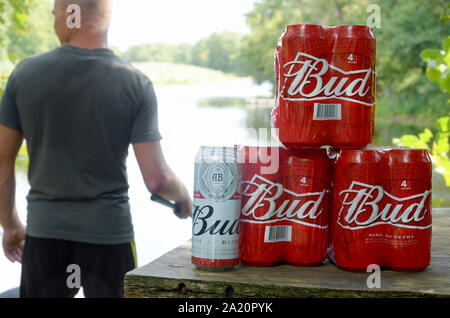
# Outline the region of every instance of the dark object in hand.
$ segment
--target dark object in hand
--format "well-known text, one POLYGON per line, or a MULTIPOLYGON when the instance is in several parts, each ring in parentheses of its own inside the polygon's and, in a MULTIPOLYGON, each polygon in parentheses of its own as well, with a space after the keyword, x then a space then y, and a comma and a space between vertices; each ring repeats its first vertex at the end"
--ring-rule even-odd
POLYGON ((179 205, 171 201, 165 199, 156 194, 152 194, 151 199, 153 201, 159 203, 172 209, 176 215, 178 215, 180 211, 180 209, 179 205))

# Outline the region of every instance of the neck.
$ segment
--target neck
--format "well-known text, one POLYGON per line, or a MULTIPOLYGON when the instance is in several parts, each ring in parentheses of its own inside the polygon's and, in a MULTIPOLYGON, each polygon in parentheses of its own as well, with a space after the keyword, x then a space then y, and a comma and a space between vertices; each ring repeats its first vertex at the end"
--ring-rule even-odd
POLYGON ((81 33, 75 33, 67 43, 74 46, 89 49, 108 49, 108 43, 107 34, 92 33, 88 32, 81 33))

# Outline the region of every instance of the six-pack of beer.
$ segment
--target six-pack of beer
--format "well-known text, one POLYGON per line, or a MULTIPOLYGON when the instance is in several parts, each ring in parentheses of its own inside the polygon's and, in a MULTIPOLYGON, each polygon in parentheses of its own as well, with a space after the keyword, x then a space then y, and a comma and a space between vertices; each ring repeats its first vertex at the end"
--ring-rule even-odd
POLYGON ((375 109, 375 38, 370 27, 353 25, 330 27, 315 25, 292 25, 287 27, 280 40, 275 53, 275 106, 272 112, 272 127, 277 130, 280 147, 263 147, 237 146, 233 148, 203 148, 200 152, 202 159, 196 165, 193 224, 192 263, 203 269, 221 270, 234 268, 238 263, 253 266, 268 266, 283 262, 297 266, 312 266, 320 264, 328 258, 343 270, 364 271, 372 264, 398 271, 422 271, 429 265, 431 244, 431 160, 426 150, 403 148, 365 148, 373 142, 375 109), (267 153, 273 161, 276 157, 276 169, 268 169, 267 153))

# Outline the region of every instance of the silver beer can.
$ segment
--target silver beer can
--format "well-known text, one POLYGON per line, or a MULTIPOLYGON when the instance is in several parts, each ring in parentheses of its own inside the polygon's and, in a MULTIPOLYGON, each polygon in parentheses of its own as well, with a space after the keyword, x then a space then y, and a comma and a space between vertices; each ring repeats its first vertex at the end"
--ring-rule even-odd
POLYGON ((237 159, 237 147, 201 147, 195 159, 194 194, 193 202, 194 206, 192 221, 192 263, 199 269, 213 271, 225 271, 234 269, 239 262, 239 227, 240 209, 239 178, 240 174, 237 159))

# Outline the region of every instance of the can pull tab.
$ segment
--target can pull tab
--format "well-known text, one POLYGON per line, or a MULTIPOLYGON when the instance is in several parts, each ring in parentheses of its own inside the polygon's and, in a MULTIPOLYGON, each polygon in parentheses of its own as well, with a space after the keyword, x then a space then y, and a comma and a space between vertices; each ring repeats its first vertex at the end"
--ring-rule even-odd
POLYGON ((152 194, 151 199, 151 200, 167 207, 171 208, 178 217, 180 210, 180 209, 179 205, 171 201, 165 199, 156 194, 152 194))

